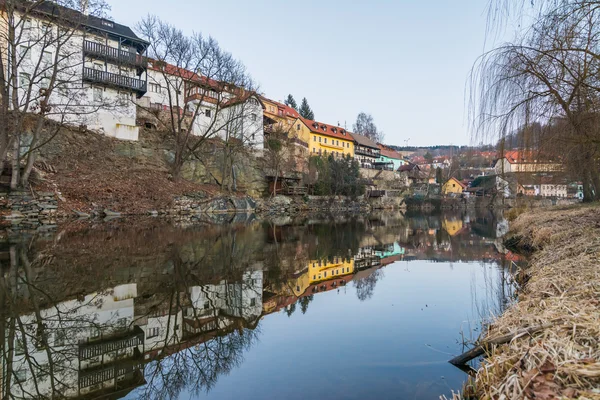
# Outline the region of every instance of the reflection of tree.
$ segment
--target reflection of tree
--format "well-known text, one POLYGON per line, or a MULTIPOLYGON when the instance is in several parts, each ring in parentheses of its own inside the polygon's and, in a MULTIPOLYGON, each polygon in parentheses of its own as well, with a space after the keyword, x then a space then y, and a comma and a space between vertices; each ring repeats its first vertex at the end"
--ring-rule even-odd
POLYGON ((353 282, 356 289, 356 293, 357 297, 360 301, 364 301, 369 299, 373 296, 375 287, 377 282, 384 277, 384 273, 382 269, 378 269, 366 277, 353 282))
POLYGON ((304 296, 299 300, 301 307, 302 314, 306 314, 309 304, 313 301, 314 297, 314 295, 310 294, 312 295, 304 296))
POLYGON ((288 317, 292 317, 290 316, 295 312, 296 308, 296 303, 292 303, 287 307, 285 311, 288 317))

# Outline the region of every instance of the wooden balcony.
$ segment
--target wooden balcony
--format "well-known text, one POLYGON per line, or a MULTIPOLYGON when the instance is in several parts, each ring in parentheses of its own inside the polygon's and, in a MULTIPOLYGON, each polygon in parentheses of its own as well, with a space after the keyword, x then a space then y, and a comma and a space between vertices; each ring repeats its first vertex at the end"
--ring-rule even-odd
POLYGON ((80 371, 79 374, 79 382, 80 388, 85 388, 109 381, 120 380, 124 377, 131 376, 137 372, 143 373, 145 366, 143 359, 140 356, 136 358, 120 361, 112 364, 88 370, 80 371))
POLYGON ((147 92, 147 85, 145 81, 139 79, 112 73, 101 70, 97 70, 92 68, 84 67, 83 72, 83 80, 92 83, 100 84, 106 86, 118 89, 124 89, 136 92, 138 98, 141 98, 147 92))
POLYGON ((133 330, 121 335, 112 336, 108 338, 104 338, 94 342, 84 343, 79 346, 79 360, 86 360, 94 357, 124 349, 140 346, 144 344, 145 335, 143 330, 137 326, 133 330))
POLYGON ((109 61, 121 65, 126 65, 144 70, 148 68, 148 58, 133 52, 127 51, 86 40, 84 40, 83 53, 92 57, 109 61))

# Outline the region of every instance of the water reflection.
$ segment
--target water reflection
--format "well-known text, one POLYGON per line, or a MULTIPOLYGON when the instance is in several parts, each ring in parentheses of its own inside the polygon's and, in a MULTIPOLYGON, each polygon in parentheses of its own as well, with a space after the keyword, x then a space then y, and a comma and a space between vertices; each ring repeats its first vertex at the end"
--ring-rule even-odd
MULTIPOLYGON (((343 343, 336 329, 340 318, 359 320, 380 311, 374 298, 380 282, 394 284, 398 271, 407 273, 422 260, 453 264, 474 261, 482 263, 483 293, 473 281, 462 282, 465 292, 470 292, 473 317, 500 312, 513 295, 504 270, 515 257, 502 248, 500 237, 507 228, 504 219, 489 212, 481 214, 413 215, 373 215, 356 218, 319 218, 222 226, 199 226, 182 228, 145 221, 134 224, 110 223, 97 227, 76 224, 67 226, 54 236, 22 240, 15 237, 3 244, 0 290, 1 393, 3 399, 40 398, 165 398, 214 396, 228 398, 217 382, 237 368, 243 376, 244 355, 260 342, 263 321, 279 321, 274 315, 306 315, 313 306, 320 325, 335 333, 321 340, 343 343), (351 293, 359 303, 340 303, 324 293, 351 293), (319 315, 329 307, 333 313, 325 320, 319 315), (362 307, 374 303, 375 310, 362 307), (495 265, 490 273, 487 264, 495 265), (394 275, 387 281, 388 271, 394 275), (319 296, 328 301, 317 302, 319 296)), ((285 344, 290 352, 304 351, 308 360, 322 355, 315 354, 311 337, 285 344)), ((458 381, 444 388, 431 387, 431 393, 415 387, 402 389, 416 397, 458 388, 458 381)), ((273 397, 278 392, 269 373, 259 377, 265 387, 273 383, 273 397)), ((352 398, 351 393, 342 391, 331 397, 320 392, 322 397, 352 398)), ((278 356, 270 353, 268 362, 278 356)), ((303 362, 296 357, 299 369, 303 362)))

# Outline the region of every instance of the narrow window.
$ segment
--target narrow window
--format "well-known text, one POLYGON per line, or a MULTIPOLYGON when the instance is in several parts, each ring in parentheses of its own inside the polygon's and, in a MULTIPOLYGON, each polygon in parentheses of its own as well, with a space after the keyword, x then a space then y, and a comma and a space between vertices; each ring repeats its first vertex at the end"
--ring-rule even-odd
POLYGON ((30 74, 24 73, 23 72, 19 74, 19 85, 21 89, 26 90, 27 90, 29 86, 31 81, 31 77, 30 74))
POLYGON ((93 89, 93 100, 96 102, 101 102, 103 97, 103 91, 101 88, 95 87, 93 89))
POLYGON ((209 118, 211 117, 211 111, 210 109, 206 109, 205 112, 205 116, 209 118))

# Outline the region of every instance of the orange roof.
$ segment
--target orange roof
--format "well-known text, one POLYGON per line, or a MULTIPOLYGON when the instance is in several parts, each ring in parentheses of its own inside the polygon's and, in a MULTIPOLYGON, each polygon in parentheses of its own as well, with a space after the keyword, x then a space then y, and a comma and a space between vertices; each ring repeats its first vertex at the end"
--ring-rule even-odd
POLYGON ((510 164, 519 163, 532 163, 540 161, 544 158, 540 154, 536 154, 531 151, 520 151, 514 150, 505 152, 505 157, 510 164))
POLYGON ((294 118, 299 118, 300 116, 298 112, 293 108, 284 104, 267 98, 263 96, 260 96, 262 100, 273 103, 274 104, 278 107, 278 114, 271 113, 267 111, 267 113, 274 115, 282 116, 281 113, 282 115, 287 117, 288 116, 294 118))
POLYGON ((457 179, 458 178, 453 177, 449 179, 446 183, 450 182, 451 181, 455 181, 457 183, 464 189, 468 186, 466 185, 462 182, 457 179))
POLYGON ((341 127, 310 120, 300 117, 299 118, 312 132, 349 141, 355 141, 350 132, 341 127))
POLYGON ((158 60, 149 59, 148 68, 152 70, 164 72, 169 75, 180 77, 185 80, 200 83, 208 86, 214 89, 223 89, 226 85, 226 83, 221 82, 199 75, 192 71, 158 60))
POLYGON ((386 145, 379 144, 380 149, 381 151, 381 155, 390 158, 398 159, 402 159, 402 156, 397 152, 385 146, 386 145))

